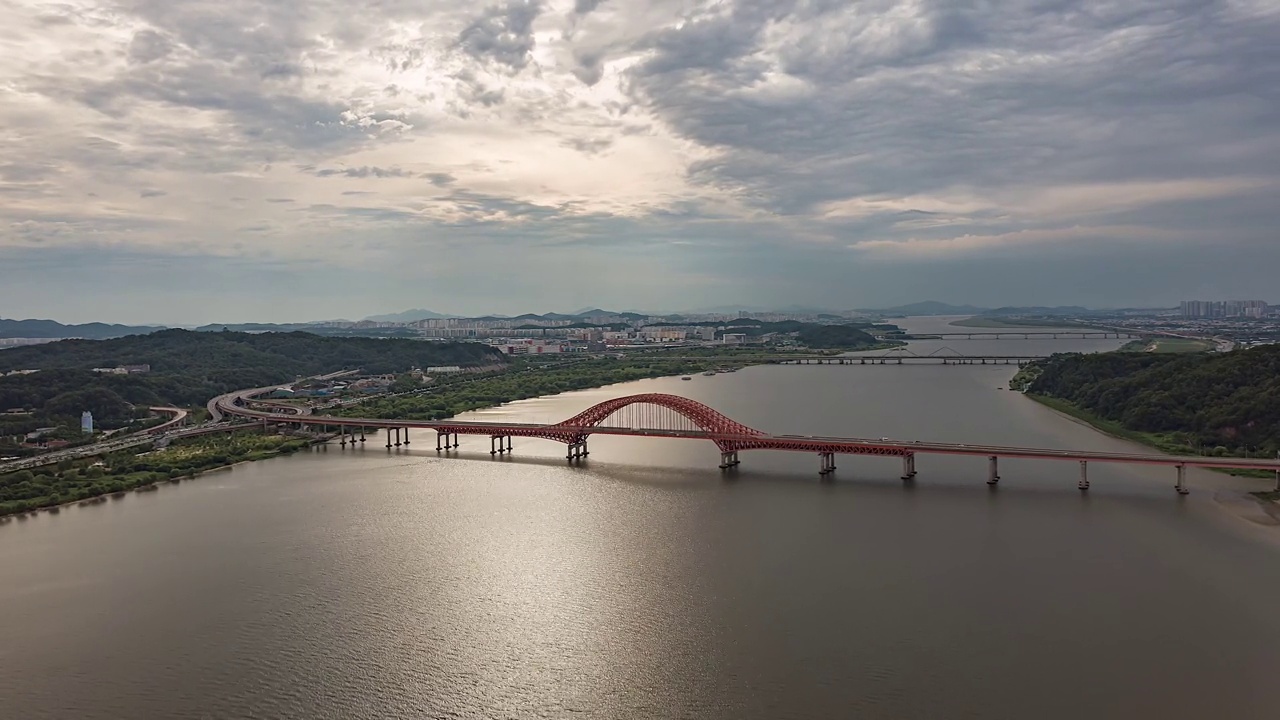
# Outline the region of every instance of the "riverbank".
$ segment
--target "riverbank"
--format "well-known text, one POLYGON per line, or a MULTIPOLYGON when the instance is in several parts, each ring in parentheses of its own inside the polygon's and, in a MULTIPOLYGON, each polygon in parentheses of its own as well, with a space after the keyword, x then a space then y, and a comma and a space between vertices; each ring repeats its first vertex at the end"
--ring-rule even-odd
MULTIPOLYGON (((1067 401, 1058 398, 1030 393, 1023 393, 1028 397, 1041 404, 1091 427, 1098 431, 1116 438, 1139 443, 1170 455, 1191 456, 1185 445, 1177 442, 1169 435, 1139 431, 1128 428, 1120 423, 1102 418, 1067 401)), ((1264 479, 1274 477, 1274 473, 1251 470, 1215 470, 1232 476, 1264 479)), ((1280 493, 1253 493, 1259 500, 1267 502, 1280 502, 1280 493)))
POLYGON ((67 505, 104 503, 108 497, 120 497, 129 492, 145 492, 155 490, 160 484, 178 482, 211 471, 239 464, 293 453, 310 445, 312 440, 278 435, 262 435, 256 430, 247 430, 227 435, 199 437, 176 443, 166 448, 135 454, 124 451, 97 458, 88 458, 0 476, 0 518, 19 517, 44 511, 54 513, 67 505))

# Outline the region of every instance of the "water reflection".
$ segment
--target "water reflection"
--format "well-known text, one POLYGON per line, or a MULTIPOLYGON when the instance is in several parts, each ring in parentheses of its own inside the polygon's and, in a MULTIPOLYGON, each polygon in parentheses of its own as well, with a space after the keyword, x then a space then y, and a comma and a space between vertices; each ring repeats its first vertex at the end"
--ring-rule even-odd
MULTIPOLYGON (((600 437, 582 467, 565 464, 562 445, 517 439, 514 458, 491 459, 484 438, 464 438, 460 451, 440 458, 426 441, 401 450, 339 448, 243 466, 151 494, 0 527, 0 689, 8 716, 28 718, 378 717, 865 718, 959 717, 1126 718, 1273 717, 1271 690, 1280 661, 1280 568, 1274 547, 1240 532, 1243 522, 1217 510, 1211 490, 1240 482, 1216 475, 1197 475, 1188 501, 1174 498, 1171 477, 1140 468, 1091 467, 1093 491, 1076 492, 1076 464, 1007 460, 998 492, 988 492, 982 459, 921 458, 917 481, 904 485, 896 459, 841 457, 835 483, 819 483, 816 456, 752 451, 737 473, 722 475, 711 443, 600 437)), ((557 421, 610 396, 649 391, 685 394, 765 431, 1103 449, 1126 447, 999 387, 1012 368, 754 367, 729 375, 648 381, 526 402, 474 415, 525 421, 557 421)))

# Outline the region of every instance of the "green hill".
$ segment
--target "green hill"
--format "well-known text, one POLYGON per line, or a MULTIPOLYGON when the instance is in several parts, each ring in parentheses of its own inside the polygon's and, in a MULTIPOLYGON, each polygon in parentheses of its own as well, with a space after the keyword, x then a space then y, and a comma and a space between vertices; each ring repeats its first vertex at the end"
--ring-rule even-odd
POLYGON ((1225 448, 1227 452, 1274 455, 1280 448, 1280 344, 1221 354, 1201 354, 1111 353, 1058 355, 1039 363, 1044 370, 1031 384, 1027 392, 1066 400, 1079 408, 1133 430, 1163 435, 1175 444, 1192 450, 1204 446, 1225 448))
POLYGON ((104 428, 125 423, 136 414, 132 406, 164 404, 199 406, 215 395, 237 389, 290 381, 298 377, 356 368, 375 374, 404 372, 412 367, 489 365, 505 362, 499 350, 477 343, 437 343, 411 340, 321 337, 301 332, 250 334, 230 332, 213 333, 167 330, 150 334, 101 341, 71 340, 0 351, 0 375, 10 370, 40 370, 31 374, 0 376, 0 412, 17 408, 36 411, 28 415, 0 417, 0 435, 13 435, 45 425, 78 425, 80 411, 91 410, 104 428), (150 373, 127 375, 99 374, 93 368, 149 364, 150 373))

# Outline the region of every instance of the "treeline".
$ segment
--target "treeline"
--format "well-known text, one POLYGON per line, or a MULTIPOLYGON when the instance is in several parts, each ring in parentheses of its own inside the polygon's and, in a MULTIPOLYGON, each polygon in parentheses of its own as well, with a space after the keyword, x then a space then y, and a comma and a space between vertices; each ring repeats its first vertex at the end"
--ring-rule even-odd
POLYGON ((0 354, 0 371, 23 369, 86 369, 148 363, 153 373, 207 377, 216 381, 241 372, 264 371, 283 379, 347 368, 361 368, 370 373, 388 373, 405 370, 414 365, 471 365, 502 361, 499 351, 479 343, 436 343, 413 340, 323 337, 303 332, 275 333, 201 332, 166 330, 150 334, 98 341, 70 340, 6 350, 0 354))
POLYGON ((1280 447, 1280 344, 1221 354, 1106 353, 1057 355, 1038 363, 1043 372, 1029 385, 1028 392, 1059 398, 1101 417, 1137 431, 1161 434, 1190 449, 1222 447, 1228 452, 1273 455, 1280 447))
POLYGON ((813 325, 807 324, 797 332, 797 341, 807 347, 817 349, 856 349, 875 345, 879 342, 871 335, 854 327, 846 325, 813 325))

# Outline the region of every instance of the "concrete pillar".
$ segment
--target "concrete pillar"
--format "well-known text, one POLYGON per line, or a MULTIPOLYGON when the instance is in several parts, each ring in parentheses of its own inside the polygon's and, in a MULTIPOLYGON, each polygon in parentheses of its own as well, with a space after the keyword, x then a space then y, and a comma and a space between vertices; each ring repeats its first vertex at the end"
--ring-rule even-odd
POLYGON ((410 444, 409 435, 409 427, 403 428, 404 441, 403 441, 405 445, 410 444))
POLYGON ((395 430, 395 446, 397 447, 401 446, 401 435, 400 428, 396 427, 395 430))
POLYGON ((986 484, 995 486, 1000 480, 998 472, 998 456, 989 456, 988 480, 986 484))
POLYGON ((907 453, 902 456, 903 464, 903 473, 901 477, 902 480, 911 480, 916 476, 915 463, 915 457, 914 453, 907 453))
POLYGON ((1082 460, 1079 464, 1080 466, 1080 478, 1078 484, 1078 488, 1083 491, 1088 490, 1090 486, 1090 483, 1088 479, 1087 468, 1087 461, 1082 460))
POLYGON ((496 436, 491 436, 491 448, 490 452, 491 456, 495 455, 498 451, 495 447, 495 442, 496 436))
POLYGON ((818 454, 820 455, 820 469, 819 474, 825 476, 830 474, 835 471, 836 468, 834 460, 834 454, 829 452, 823 452, 818 454))
POLYGON ((365 428, 361 426, 360 431, 360 437, 359 439, 362 444, 366 441, 365 432, 365 428))
POLYGON ((438 452, 442 450, 442 435, 444 434, 437 430, 437 446, 436 450, 438 452))
POLYGON ((340 426, 340 446, 344 447, 347 443, 347 439, 346 430, 345 426, 340 426))
POLYGON ((386 430, 387 439, 386 444, 386 448, 389 450, 392 446, 392 428, 388 427, 386 430))
POLYGON ((510 452, 512 451, 512 439, 511 435, 506 437, 507 447, 507 451, 510 452))
POLYGON ((1181 464, 1176 465, 1177 475, 1177 479, 1175 487, 1176 492, 1180 495, 1185 495, 1189 494, 1189 490, 1185 487, 1185 465, 1181 464))

